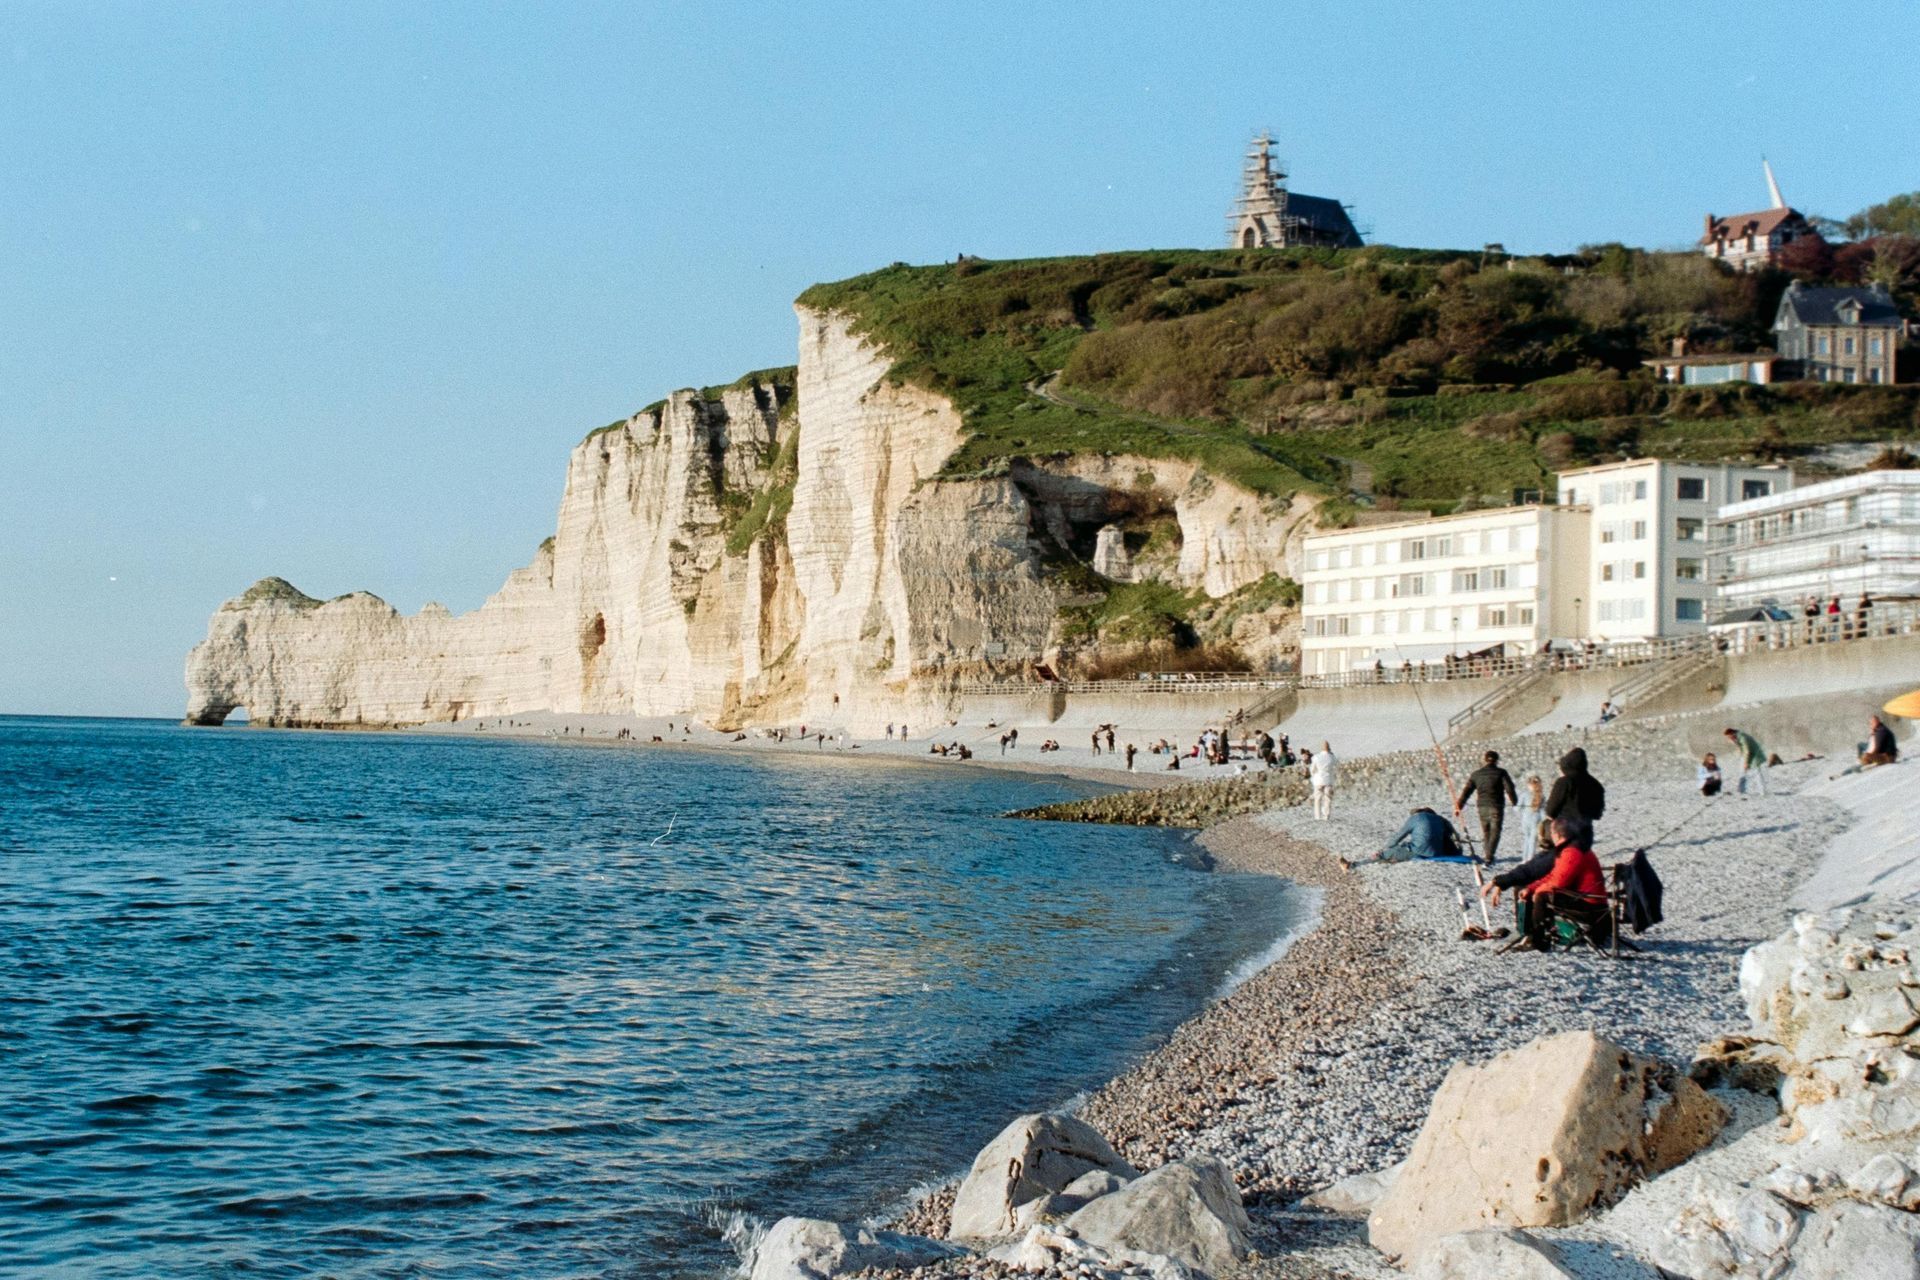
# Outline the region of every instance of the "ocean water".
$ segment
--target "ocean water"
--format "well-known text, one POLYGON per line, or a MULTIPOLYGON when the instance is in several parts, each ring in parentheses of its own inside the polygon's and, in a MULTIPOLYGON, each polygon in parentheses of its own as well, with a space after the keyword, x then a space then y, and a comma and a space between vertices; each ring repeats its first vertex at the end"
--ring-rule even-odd
POLYGON ((1189 838, 1171 832, 1019 822, 998 813, 1090 791, 1072 782, 979 770, 408 735, 334 735, 184 728, 157 722, 0 718, 0 1273, 97 1276, 716 1276, 734 1265, 722 1225, 794 1212, 853 1218, 885 1209, 904 1188, 959 1170, 1011 1114, 1061 1101, 1111 1075, 1295 924, 1299 901, 1275 881, 1199 870, 1189 838))

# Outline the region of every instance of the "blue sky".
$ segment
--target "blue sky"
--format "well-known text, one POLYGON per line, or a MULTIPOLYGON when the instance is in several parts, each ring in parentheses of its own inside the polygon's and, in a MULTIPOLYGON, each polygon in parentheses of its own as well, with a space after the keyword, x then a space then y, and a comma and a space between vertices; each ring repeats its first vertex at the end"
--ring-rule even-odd
POLYGON ((273 573, 320 597, 365 587, 410 612, 429 599, 472 609, 551 532, 568 448, 587 431, 669 391, 793 360, 792 298, 810 283, 903 261, 1217 244, 1250 132, 1271 126, 1299 190, 1343 198, 1381 242, 1555 251, 1609 238, 1662 247, 1690 241, 1704 213, 1764 207, 1763 150, 1796 207, 1837 216, 1918 184, 1912 139, 1884 109, 1887 91, 1911 84, 1920 20, 1910 5, 1875 14, 1872 39, 1801 4, 1131 4, 290 5, 249 3, 14 4, 0 14, 0 711, 178 715, 183 657, 220 601, 273 573))

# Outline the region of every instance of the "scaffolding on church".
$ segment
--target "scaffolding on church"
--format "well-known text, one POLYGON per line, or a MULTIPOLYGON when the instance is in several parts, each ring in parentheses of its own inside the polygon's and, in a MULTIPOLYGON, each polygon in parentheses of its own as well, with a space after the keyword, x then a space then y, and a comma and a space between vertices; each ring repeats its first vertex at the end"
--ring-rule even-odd
POLYGON ((1228 215, 1230 246, 1241 248, 1286 248, 1298 246, 1345 248, 1358 247, 1363 243, 1346 209, 1338 200, 1290 192, 1285 171, 1273 157, 1271 134, 1264 131, 1256 137, 1247 154, 1243 170, 1242 188, 1228 215))

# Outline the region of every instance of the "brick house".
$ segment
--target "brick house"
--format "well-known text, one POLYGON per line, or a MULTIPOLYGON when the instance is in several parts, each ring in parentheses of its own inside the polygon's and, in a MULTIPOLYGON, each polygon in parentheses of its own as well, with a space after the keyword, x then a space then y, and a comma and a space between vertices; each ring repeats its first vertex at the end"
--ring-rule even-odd
POLYGON ((1890 384, 1896 382, 1896 355, 1904 329, 1903 319, 1890 295, 1881 287, 1812 287, 1795 280, 1782 297, 1773 327, 1779 356, 1798 365, 1802 377, 1808 380, 1866 384, 1890 384))

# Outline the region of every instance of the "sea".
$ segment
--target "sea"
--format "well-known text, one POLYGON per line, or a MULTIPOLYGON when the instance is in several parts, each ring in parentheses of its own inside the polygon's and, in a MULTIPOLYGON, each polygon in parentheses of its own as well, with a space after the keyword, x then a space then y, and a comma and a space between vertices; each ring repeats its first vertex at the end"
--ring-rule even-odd
POLYGON ((0 718, 0 1274, 112 1277, 722 1277, 736 1268, 739 1241, 784 1213, 857 1220, 898 1208, 911 1190, 953 1175, 1014 1114, 1064 1104, 1118 1072, 1302 924, 1303 900, 1279 880, 1214 871, 1188 835, 1158 830, 1020 821, 1003 813, 1098 790, 1055 777, 913 763, 470 737, 187 728, 166 721, 0 718))

